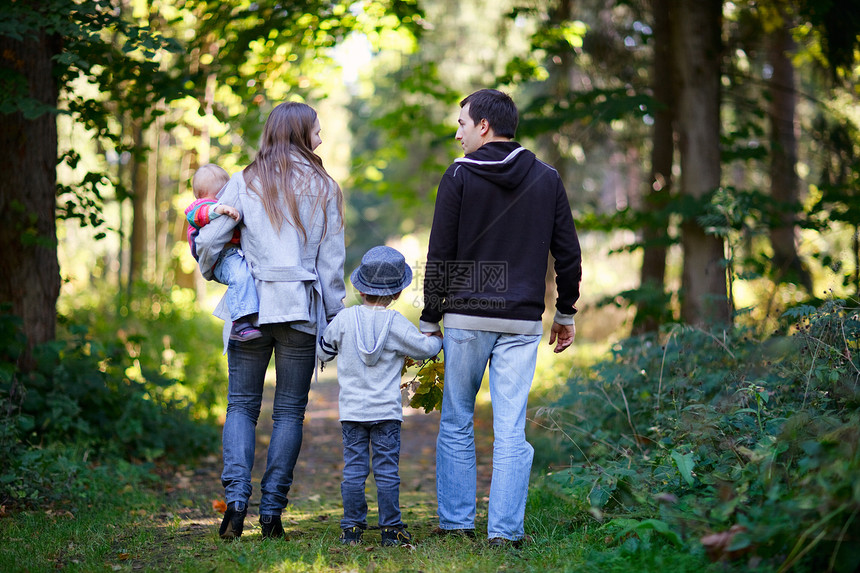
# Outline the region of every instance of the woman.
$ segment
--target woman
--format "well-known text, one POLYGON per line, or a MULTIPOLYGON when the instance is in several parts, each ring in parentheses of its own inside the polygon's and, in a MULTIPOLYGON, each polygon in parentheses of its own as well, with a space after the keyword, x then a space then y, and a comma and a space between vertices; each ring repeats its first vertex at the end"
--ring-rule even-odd
MULTIPOLYGON (((314 151, 321 143, 319 121, 315 110, 304 104, 292 102, 278 105, 267 118, 258 155, 248 167, 232 177, 218 197, 222 203, 234 206, 242 216, 241 247, 256 284, 259 301, 258 324, 262 337, 247 341, 229 340, 227 348, 229 377, 227 414, 223 432, 223 484, 228 505, 218 534, 223 540, 241 537, 251 491, 251 471, 254 461, 255 429, 261 406, 264 379, 271 356, 275 355, 276 387, 273 409, 273 427, 265 472, 261 482, 260 520, 263 537, 284 537, 281 516, 293 478, 293 472, 302 441, 302 427, 315 360, 315 341, 330 319, 342 309, 345 290, 343 277, 344 251, 342 193, 314 151)), ((225 216, 202 228, 196 242, 200 268, 207 280, 223 246, 231 239, 237 221, 225 216)), ((214 313, 229 322, 229 313, 223 299, 214 313)))

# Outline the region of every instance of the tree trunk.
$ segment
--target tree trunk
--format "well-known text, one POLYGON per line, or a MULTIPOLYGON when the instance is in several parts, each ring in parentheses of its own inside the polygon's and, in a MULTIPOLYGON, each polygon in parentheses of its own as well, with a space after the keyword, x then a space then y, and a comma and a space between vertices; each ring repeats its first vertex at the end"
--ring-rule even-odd
POLYGON ((174 149, 175 142, 170 134, 164 128, 164 117, 155 120, 154 129, 157 135, 157 145, 153 152, 153 165, 150 169, 150 173, 157 174, 157 178, 154 184, 155 194, 155 211, 156 215, 155 230, 156 243, 155 247, 156 255, 155 275, 153 280, 163 288, 169 288, 173 283, 173 277, 170 271, 170 265, 173 259, 171 250, 174 244, 172 231, 173 227, 172 222, 176 215, 175 210, 170 207, 175 187, 174 176, 163 166, 166 153, 174 149))
MULTIPOLYGON (((0 304, 11 305, 11 312, 23 319, 23 331, 27 338, 29 351, 34 345, 54 339, 56 331, 56 302, 61 288, 57 253, 56 216, 56 193, 57 135, 56 118, 53 113, 44 113, 34 118, 26 118, 22 112, 0 115, 0 171, 3 175, 3 188, 0 194, 0 241, 4 251, 0 259, 0 304)), ((39 30, 25 36, 23 42, 0 36, 0 68, 4 68, 4 74, 20 75, 26 81, 26 92, 29 97, 52 109, 57 107, 58 90, 52 73, 53 59, 60 52, 60 40, 39 30)))
MULTIPOLYGON (((173 284, 185 288, 196 288, 197 284, 197 277, 201 273, 193 267, 188 273, 183 268, 179 258, 171 257, 171 261, 173 277, 173 284)), ((186 232, 187 224, 184 214, 180 209, 172 220, 171 227, 171 245, 179 242, 183 243, 183 248, 189 248, 187 244, 187 236, 186 232)), ((191 167, 194 157, 193 152, 185 151, 182 156, 179 169, 180 179, 177 183, 176 192, 180 193, 186 189, 186 182, 183 176, 191 171, 191 167)))
MULTIPOLYGON (((653 96, 657 104, 654 121, 649 188, 645 197, 645 208, 651 213, 662 211, 668 203, 672 189, 672 170, 674 157, 675 83, 672 56, 672 33, 669 0, 652 0, 654 52, 654 62, 651 81, 653 96)), ((633 334, 657 330, 661 321, 660 317, 666 315, 668 311, 664 298, 667 249, 668 227, 668 217, 654 218, 654 223, 646 224, 643 230, 644 249, 640 281, 640 287, 654 292, 657 298, 649 296, 638 304, 633 326, 633 334)))
MULTIPOLYGON (((796 170, 797 156, 797 139, 795 123, 796 97, 794 68, 789 57, 795 47, 787 21, 768 36, 768 55, 773 71, 769 82, 770 102, 768 113, 771 126, 771 161, 770 166, 771 196, 777 203, 788 206, 798 204, 800 186, 796 170)), ((780 213, 778 223, 769 233, 773 250, 773 264, 778 282, 799 282, 812 295, 812 285, 809 273, 803 266, 797 252, 796 239, 796 230, 793 211, 782 209, 780 213)))
MULTIPOLYGON (((674 0, 673 7, 677 25, 673 27, 675 35, 679 91, 678 117, 680 138, 681 193, 701 200, 720 186, 720 96, 721 0, 674 0)), ((682 223, 683 266, 681 319, 691 324, 729 323, 731 315, 727 294, 726 268, 723 239, 707 233, 693 216, 682 223)))
POLYGON ((135 149, 131 156, 131 168, 132 224, 130 242, 130 262, 128 272, 128 285, 130 297, 136 282, 144 279, 147 265, 148 249, 149 213, 148 188, 149 180, 147 166, 148 151, 145 145, 145 136, 142 124, 142 119, 138 118, 132 121, 131 128, 135 149))

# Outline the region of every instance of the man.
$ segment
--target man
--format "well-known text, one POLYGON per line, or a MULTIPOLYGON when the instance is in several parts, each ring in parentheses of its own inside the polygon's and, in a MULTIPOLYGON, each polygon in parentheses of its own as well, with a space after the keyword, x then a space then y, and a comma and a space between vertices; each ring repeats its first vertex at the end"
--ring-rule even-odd
POLYGON ((578 298, 581 275, 581 250, 564 187, 558 173, 513 140, 518 121, 518 110, 509 96, 496 90, 483 89, 462 100, 456 136, 466 156, 457 159, 445 173, 439 185, 429 245, 424 285, 425 307, 421 317, 421 332, 440 335, 439 320, 444 322, 445 385, 437 447, 437 487, 440 530, 474 537, 476 498, 476 462, 473 425, 475 401, 488 362, 494 433, 493 471, 489 505, 488 537, 492 546, 519 546, 524 535, 524 513, 534 448, 525 440, 525 414, 542 332, 546 269, 549 252, 554 256, 558 297, 549 342, 557 353, 566 349, 575 339, 574 305, 578 298))

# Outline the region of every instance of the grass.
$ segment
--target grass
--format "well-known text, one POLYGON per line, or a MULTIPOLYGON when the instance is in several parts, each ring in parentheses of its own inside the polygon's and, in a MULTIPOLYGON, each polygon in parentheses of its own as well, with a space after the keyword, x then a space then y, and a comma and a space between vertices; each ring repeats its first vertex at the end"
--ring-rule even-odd
MULTIPOLYGON (((22 512, 0 518, 0 570, 8 572, 62 570, 77 571, 168 571, 365 572, 382 573, 400 571, 442 572, 449 571, 481 572, 500 571, 536 572, 553 571, 725 571, 724 567, 709 564, 703 555, 669 545, 653 544, 646 550, 630 551, 600 528, 600 524, 569 503, 539 486, 532 488, 525 525, 531 540, 520 551, 491 549, 485 541, 433 536, 432 529, 436 526, 435 503, 430 492, 405 492, 401 500, 404 517, 417 541, 413 547, 381 548, 378 530, 367 530, 363 546, 345 547, 338 543, 341 508, 337 499, 317 500, 316 496, 288 507, 283 516, 289 540, 263 540, 253 510, 246 520, 245 535, 235 542, 222 542, 216 537, 220 516, 212 507, 211 475, 201 474, 201 479, 180 490, 164 484, 175 481, 175 476, 162 470, 157 474, 127 467, 102 473, 84 499, 43 510, 22 512)), ((478 531, 486 528, 486 501, 478 505, 478 531)), ((370 508, 375 500, 369 495, 370 508)))
MULTIPOLYGON (((726 570, 709 564, 701 553, 654 542, 646 551, 632 551, 606 532, 581 504, 554 492, 538 475, 534 477, 526 518, 526 531, 531 540, 520 551, 491 549, 485 541, 433 536, 432 531, 437 526, 435 494, 429 487, 401 492, 402 515, 416 541, 413 547, 381 548, 378 530, 367 530, 363 546, 345 547, 338 543, 341 512, 337 470, 317 475, 317 483, 307 485, 311 495, 298 496, 282 515, 289 540, 262 540, 253 504, 241 540, 224 543, 216 536, 221 517, 212 504, 223 497, 218 478, 220 469, 216 455, 195 461, 192 466, 173 468, 131 465, 123 462, 96 467, 81 465, 73 488, 78 498, 44 505, 37 510, 5 514, 0 520, 0 571, 172 571, 361 572, 374 573, 421 571, 426 573, 456 571, 473 572, 617 571, 622 572, 726 570)), ((433 471, 432 460, 428 466, 416 464, 401 468, 405 483, 413 483, 409 473, 433 471)), ((372 479, 368 482, 369 523, 374 524, 375 491, 372 479)), ((478 503, 478 532, 486 531, 487 502, 478 503)), ((482 437, 488 431, 489 408, 485 405, 479 406, 482 437)), ((486 463, 490 445, 482 440, 479 454, 486 463)), ((570 369, 571 365, 546 360, 547 368, 570 369)))

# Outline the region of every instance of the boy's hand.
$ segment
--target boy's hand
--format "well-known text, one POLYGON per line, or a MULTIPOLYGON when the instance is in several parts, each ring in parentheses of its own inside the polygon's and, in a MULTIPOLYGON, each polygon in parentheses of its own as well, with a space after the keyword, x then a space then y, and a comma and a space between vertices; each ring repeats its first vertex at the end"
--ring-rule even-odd
POLYGON ((216 206, 215 211, 217 213, 228 216, 237 221, 240 219, 240 214, 237 209, 228 205, 220 204, 216 206))

